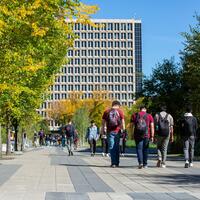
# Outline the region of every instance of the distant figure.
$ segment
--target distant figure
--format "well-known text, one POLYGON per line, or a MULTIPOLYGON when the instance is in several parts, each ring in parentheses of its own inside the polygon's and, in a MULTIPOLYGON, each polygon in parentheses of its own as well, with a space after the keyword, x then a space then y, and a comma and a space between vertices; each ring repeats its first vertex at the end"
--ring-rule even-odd
POLYGON ((38 134, 39 138, 39 142, 40 146, 44 145, 44 133, 43 129, 40 129, 39 133, 38 134))
POLYGON ((75 130, 74 135, 74 150, 77 150, 78 146, 79 138, 77 130, 75 130))
POLYGON ((127 135, 127 131, 125 131, 121 133, 120 138, 120 155, 123 156, 124 156, 125 152, 126 145, 127 135))
POLYGON ((37 134, 35 130, 33 138, 33 145, 36 149, 37 145, 37 134))
POLYGON ((73 156, 73 153, 72 148, 74 143, 74 139, 75 129, 74 125, 73 125, 71 120, 69 120, 67 125, 65 127, 66 137, 66 141, 68 150, 69 156, 73 156))
POLYGON ((101 134, 102 147, 102 151, 103 149, 102 155, 105 156, 109 157, 108 150, 108 142, 107 133, 105 129, 101 134))
POLYGON ((96 141, 98 140, 99 136, 99 130, 94 121, 93 119, 91 122, 91 123, 90 127, 88 127, 86 135, 86 140, 88 140, 88 142, 90 145, 91 156, 94 156, 96 152, 96 141))
POLYGON ((197 133, 198 125, 196 117, 193 116, 192 111, 192 107, 190 106, 189 105, 186 109, 186 113, 185 113, 183 118, 181 121, 182 136, 184 148, 185 166, 185 168, 192 167, 193 167, 194 149, 195 141, 195 137, 196 139, 197 133))
POLYGON ((109 147, 111 159, 111 167, 113 167, 114 168, 119 166, 119 156, 120 150, 119 151, 120 134, 122 129, 122 133, 125 129, 125 125, 124 114, 122 110, 120 108, 121 105, 119 101, 113 101, 112 103, 112 107, 104 112, 102 119, 102 126, 101 131, 107 130, 109 142, 109 147))
POLYGON ((155 130, 157 141, 157 152, 158 156, 157 167, 167 168, 166 167, 167 150, 169 141, 172 142, 174 137, 173 134, 173 128, 174 122, 173 118, 170 114, 166 112, 167 110, 166 106, 161 106, 160 111, 160 112, 156 114, 154 118, 155 130))

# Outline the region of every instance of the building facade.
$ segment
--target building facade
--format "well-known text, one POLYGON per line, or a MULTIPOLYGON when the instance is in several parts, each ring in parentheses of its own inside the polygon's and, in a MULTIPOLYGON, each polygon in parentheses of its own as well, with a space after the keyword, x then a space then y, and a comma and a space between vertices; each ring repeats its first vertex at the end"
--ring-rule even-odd
MULTIPOLYGON (((75 91, 81 91, 83 94, 83 98, 91 98, 93 94, 93 91, 108 91, 109 98, 119 100, 124 105, 132 105, 135 99, 136 93, 140 92, 142 88, 142 50, 141 27, 141 21, 132 19, 96 19, 92 21, 100 27, 96 28, 92 26, 75 23, 74 30, 78 37, 75 41, 74 45, 74 49, 69 50, 67 56, 69 60, 68 64, 62 68, 60 76, 57 76, 55 84, 51 88, 51 97, 49 101, 54 101, 69 98, 70 92, 75 91)), ((41 111, 47 107, 48 101, 43 104, 41 111)))

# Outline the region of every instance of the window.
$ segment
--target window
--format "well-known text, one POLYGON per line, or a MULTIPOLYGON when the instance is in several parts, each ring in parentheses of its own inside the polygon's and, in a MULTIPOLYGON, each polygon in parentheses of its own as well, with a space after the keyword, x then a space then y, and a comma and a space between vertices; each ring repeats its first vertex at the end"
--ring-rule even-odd
POLYGON ((122 82, 127 82, 127 77, 126 76, 122 76, 122 82))
POLYGON ((127 90, 127 86, 126 85, 122 85, 122 91, 126 91, 127 90))
POLYGON ((81 82, 87 82, 87 77, 86 76, 82 76, 81 80, 83 81, 81 82))
POLYGON ((107 68, 106 67, 102 67, 102 73, 107 73, 107 68))
POLYGON ((111 82, 112 84, 113 80, 113 76, 108 76, 108 82, 111 82))
POLYGON ((106 48, 107 46, 107 45, 106 41, 102 41, 101 44, 102 47, 106 48))
POLYGON ((106 50, 102 50, 101 52, 101 56, 107 56, 107 51, 106 50))
POLYGON ((107 28, 107 30, 113 30, 113 24, 112 23, 108 23, 107 28))
POLYGON ((99 58, 100 54, 100 50, 95 50, 95 56, 98 56, 99 58))
POLYGON ((126 73, 127 72, 126 67, 122 67, 121 69, 122 69, 121 73, 126 73))
POLYGON ((113 73, 113 68, 112 67, 108 67, 108 73, 112 73, 111 74, 113 73))
POLYGON ((126 30, 126 24, 125 23, 121 23, 121 30, 126 30))
POLYGON ((80 48, 80 41, 75 41, 75 48, 80 48))
POLYGON ((88 68, 88 73, 93 74, 93 68, 91 67, 88 68))
POLYGON ((129 30, 133 30, 133 28, 131 27, 133 27, 131 23, 128 23, 127 28, 129 30))
POLYGON ((128 91, 133 91, 133 85, 128 85, 128 91))
POLYGON ((86 59, 82 59, 82 61, 81 59, 82 65, 86 65, 87 64, 87 60, 86 59))
POLYGON ((82 56, 86 56, 86 50, 82 50, 81 52, 82 56))
POLYGON ((133 37, 132 33, 128 33, 128 39, 133 39, 133 37))
POLYGON ((115 30, 119 30, 119 23, 116 23, 114 24, 115 30))
POLYGON ((122 60, 122 65, 126 65, 127 64, 126 59, 122 59, 121 62, 122 60))
POLYGON ((119 47, 120 45, 120 43, 118 42, 114 42, 114 47, 119 47))
POLYGON ((127 57, 126 56, 126 50, 122 50, 121 52, 121 56, 127 57))
POLYGON ((128 73, 133 73, 133 68, 132 67, 128 67, 128 73))
POLYGON ((133 82, 133 76, 128 76, 128 82, 133 82))
POLYGON ((88 65, 93 65, 93 59, 88 59, 88 65))
POLYGON ((73 82, 73 76, 68 76, 68 82, 73 82))
POLYGON ((126 39, 126 33, 121 33, 121 39, 126 39))
POLYGON ((120 67, 115 67, 115 73, 120 73, 120 67))
POLYGON ((115 82, 120 82, 120 76, 115 76, 115 82))
POLYGON ((80 50, 75 50, 75 56, 80 56, 80 50))
POLYGON ((133 51, 132 50, 128 50, 128 56, 133 56, 133 51))
POLYGON ((107 65, 107 60, 106 59, 102 59, 102 65, 107 65))
POLYGON ((95 59, 95 65, 100 65, 100 59, 95 59))
POLYGON ((82 85, 82 90, 85 91, 86 91, 86 87, 87 89, 86 85, 82 85))
POLYGON ((107 77, 106 76, 102 76, 102 82, 107 82, 107 77))
POLYGON ((113 65, 113 59, 108 59, 108 65, 113 65))
POLYGON ((109 48, 113 48, 113 42, 112 41, 108 41, 108 46, 109 48))
POLYGON ((75 73, 78 74, 76 73, 80 74, 80 68, 79 67, 75 67, 75 73))
POLYGON ((95 47, 100 47, 100 42, 99 41, 95 41, 95 47))
POLYGON ((82 44, 82 48, 87 48, 87 44, 86 41, 82 41, 81 44, 82 44))
POLYGON ((82 73, 87 73, 87 71, 86 67, 82 67, 82 70, 81 68, 82 73))
POLYGON ((126 42, 121 42, 121 46, 122 48, 126 48, 126 42))
POLYGON ((92 47, 93 49, 93 42, 91 41, 88 42, 88 47, 92 47))
POLYGON ((100 82, 100 76, 95 76, 95 82, 100 82))
POLYGON ((113 55, 113 50, 108 50, 108 56, 112 57, 113 55))
POLYGON ((113 33, 108 33, 108 39, 113 39, 113 33))
POLYGON ((115 50, 115 55, 116 57, 120 56, 120 51, 119 50, 115 50))
POLYGON ((93 57, 93 50, 88 50, 88 57, 93 57))
POLYGON ((80 65, 80 59, 77 59, 76 57, 74 64, 76 65, 80 65))
POLYGON ((80 76, 75 76, 74 78, 75 82, 80 82, 80 76))
POLYGON ((81 38, 83 39, 87 39, 86 33, 81 33, 81 38))
POLYGON ((132 42, 128 42, 128 48, 132 48, 133 47, 133 43, 132 42))
POLYGON ((88 82, 93 82, 93 76, 88 76, 88 82))
POLYGON ((128 59, 128 65, 133 65, 133 60, 132 59, 128 59))
POLYGON ((101 39, 106 39, 106 33, 101 33, 101 39))
POLYGON ((100 67, 95 67, 95 73, 98 74, 100 73, 100 67))
POLYGON ((115 65, 120 65, 120 59, 115 59, 115 65))
POLYGON ((114 39, 119 39, 119 33, 114 33, 114 39))
POLYGON ((100 34, 99 33, 95 33, 95 39, 100 39, 100 34))
POLYGON ((93 33, 88 33, 88 39, 93 39, 93 33))
POLYGON ((73 67, 68 67, 68 74, 72 74, 73 72, 73 67))

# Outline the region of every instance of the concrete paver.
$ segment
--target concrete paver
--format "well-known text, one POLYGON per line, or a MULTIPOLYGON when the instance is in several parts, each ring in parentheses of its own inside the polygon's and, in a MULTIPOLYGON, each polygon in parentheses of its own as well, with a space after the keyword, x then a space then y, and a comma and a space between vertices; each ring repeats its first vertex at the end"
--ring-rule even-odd
POLYGON ((3 200, 55 200, 114 200, 151 199, 155 200, 159 199, 166 200, 164 199, 173 200, 184 199, 191 200, 200 199, 200 162, 195 162, 194 168, 184 169, 182 161, 167 161, 167 169, 155 168, 156 161, 152 159, 149 160, 149 168, 141 170, 137 169, 137 161, 135 156, 121 158, 120 168, 110 168, 110 158, 106 158, 99 155, 92 157, 86 152, 75 152, 74 155, 69 157, 67 151, 57 147, 45 147, 37 150, 28 152, 16 157, 12 160, 2 160, 0 167, 0 199, 3 200))

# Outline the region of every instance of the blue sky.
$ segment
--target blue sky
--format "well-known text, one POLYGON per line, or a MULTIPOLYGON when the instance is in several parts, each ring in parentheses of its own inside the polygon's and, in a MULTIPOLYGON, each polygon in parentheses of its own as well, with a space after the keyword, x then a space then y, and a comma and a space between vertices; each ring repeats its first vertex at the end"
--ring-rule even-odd
POLYGON ((143 61, 143 69, 144 75, 151 75, 152 69, 158 62, 162 62, 163 58, 170 58, 173 56, 178 63, 179 61, 179 53, 183 46, 184 39, 181 35, 182 32, 189 32, 189 25, 195 26, 196 20, 194 16, 196 11, 200 16, 200 0, 134 0, 82 0, 82 2, 89 4, 97 4, 100 8, 97 14, 93 15, 93 18, 125 18, 125 19, 129 18, 142 19, 143 61))

